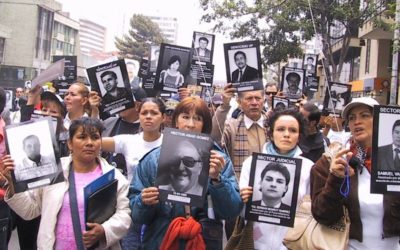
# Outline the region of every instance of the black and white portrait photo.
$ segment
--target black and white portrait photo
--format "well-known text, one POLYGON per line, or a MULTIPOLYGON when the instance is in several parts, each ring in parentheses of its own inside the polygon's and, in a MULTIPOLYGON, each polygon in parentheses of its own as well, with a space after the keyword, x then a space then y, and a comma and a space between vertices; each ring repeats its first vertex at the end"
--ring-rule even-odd
POLYGON ((162 43, 160 47, 160 53, 159 62, 156 73, 156 84, 160 90, 172 92, 177 92, 180 87, 184 86, 186 78, 189 74, 190 68, 191 49, 185 47, 174 45, 166 44, 162 43))
POLYGON ((346 105, 350 102, 351 96, 351 86, 352 85, 348 84, 329 82, 328 87, 326 90, 324 101, 324 109, 326 112, 333 113, 341 113, 341 112, 346 105))
POLYGON ((90 81, 92 90, 96 91, 102 99, 100 110, 102 119, 106 118, 109 116, 117 113, 133 106, 133 99, 130 86, 130 82, 126 66, 124 59, 119 60, 104 64, 93 67, 87 69, 87 73, 90 81))
POLYGON ((214 46, 215 35, 199 32, 194 32, 193 35, 192 47, 193 49, 193 61, 197 61, 211 63, 212 61, 214 46))
POLYGON ((314 99, 314 96, 317 91, 318 91, 319 83, 319 77, 312 76, 308 76, 307 78, 306 76, 306 84, 304 93, 307 97, 307 100, 311 100, 314 99))
POLYGON ((276 96, 272 96, 272 102, 273 110, 275 110, 275 111, 287 109, 289 106, 289 99, 281 97, 276 96))
POLYGON ((12 110, 13 102, 13 91, 11 90, 5 90, 6 96, 6 103, 5 108, 9 110, 12 110))
POLYGON ((301 166, 301 160, 292 158, 280 157, 262 154, 253 154, 253 159, 249 182, 249 186, 253 186, 253 192, 252 199, 246 207, 246 219, 255 221, 282 225, 283 226, 293 227, 296 204, 301 166))
POLYGON ((15 168, 13 174, 15 182, 15 188, 17 192, 21 192, 30 189, 59 182, 55 180, 59 173, 62 173, 61 165, 59 163, 59 158, 55 156, 58 151, 55 141, 55 134, 52 122, 50 117, 46 118, 43 118, 36 121, 32 121, 9 126, 6 129, 7 146, 11 156, 15 162, 15 168))
POLYGON ((400 115, 400 107, 388 106, 374 106, 373 134, 372 167, 371 173, 372 177, 371 180, 371 192, 377 193, 400 192, 400 115))
POLYGON ((149 60, 146 58, 141 58, 139 67, 138 76, 138 77, 142 78, 146 78, 148 76, 149 72, 149 60))
POLYGON ((214 89, 213 87, 209 87, 203 86, 201 92, 200 96, 205 102, 209 104, 212 103, 212 98, 214 95, 214 89))
POLYGON ((303 69, 307 70, 306 71, 307 76, 316 76, 316 72, 318 59, 318 55, 314 54, 304 54, 303 61, 303 69))
POLYGON ((155 72, 158 66, 160 51, 160 46, 158 45, 150 45, 150 51, 149 56, 150 64, 149 71, 151 72, 155 72))
POLYGON ((242 91, 249 91, 253 90, 262 89, 262 72, 260 50, 259 41, 250 41, 224 44, 224 48, 226 68, 227 81, 237 88, 239 92, 242 91))
POLYGON ((160 194, 160 200, 166 200, 188 204, 201 207, 203 203, 204 196, 207 189, 207 183, 208 179, 210 150, 212 145, 211 138, 202 134, 195 134, 172 129, 165 130, 160 154, 159 167, 157 173, 156 185, 158 186, 160 194))
POLYGON ((304 89, 305 74, 303 69, 287 67, 283 67, 282 74, 281 89, 289 99, 297 99, 301 97, 304 89))

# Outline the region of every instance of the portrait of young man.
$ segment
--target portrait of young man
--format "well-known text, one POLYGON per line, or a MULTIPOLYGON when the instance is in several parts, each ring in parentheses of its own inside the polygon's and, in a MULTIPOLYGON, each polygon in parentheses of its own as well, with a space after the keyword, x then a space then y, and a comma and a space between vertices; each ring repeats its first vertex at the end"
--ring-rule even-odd
POLYGON ((209 43, 209 39, 203 36, 201 36, 198 40, 198 45, 200 45, 196 48, 195 49, 195 55, 194 53, 195 58, 198 57, 202 58, 200 57, 210 58, 211 56, 211 50, 210 50, 207 48, 209 43))
POLYGON ((258 71, 257 69, 252 67, 247 64, 247 57, 246 53, 240 50, 236 52, 235 52, 233 57, 235 63, 237 67, 237 69, 233 71, 231 77, 232 83, 244 82, 253 81, 257 80, 259 78, 258 71))
POLYGON ((39 137, 36 135, 28 135, 23 139, 22 144, 23 152, 25 153, 25 157, 22 160, 16 167, 14 172, 16 181, 21 181, 30 179, 55 173, 57 170, 57 166, 55 162, 51 157, 41 154, 41 145, 39 137))
POLYGON ((100 78, 104 88, 105 92, 102 97, 102 102, 106 104, 110 103, 117 100, 122 99, 127 97, 127 91, 125 91, 125 88, 118 87, 118 79, 117 74, 113 71, 109 70, 101 73, 100 78))
POLYGON ((396 120, 393 125, 392 127, 392 131, 391 135, 392 139, 392 144, 385 145, 378 148, 378 161, 377 170, 382 171, 400 171, 400 135, 400 120, 396 120))
POLYGON ((282 209, 285 210, 290 210, 290 206, 282 202, 282 198, 284 197, 288 190, 288 186, 290 182, 290 174, 286 166, 275 162, 271 162, 262 170, 260 178, 260 190, 262 194, 262 199, 260 200, 253 201, 252 204, 258 206, 264 206, 282 209))
POLYGON ((152 46, 151 49, 152 51, 150 65, 150 71, 155 72, 158 66, 158 62, 160 53, 160 49, 159 46, 152 46))
POLYGON ((301 83, 301 76, 296 72, 291 72, 286 75, 285 79, 287 83, 287 87, 285 91, 289 97, 292 96, 300 96, 302 93, 302 89, 300 85, 301 83))
POLYGON ((307 73, 307 75, 315 75, 316 71, 316 64, 314 56, 310 55, 306 55, 305 61, 303 67, 303 69, 305 69, 307 73))

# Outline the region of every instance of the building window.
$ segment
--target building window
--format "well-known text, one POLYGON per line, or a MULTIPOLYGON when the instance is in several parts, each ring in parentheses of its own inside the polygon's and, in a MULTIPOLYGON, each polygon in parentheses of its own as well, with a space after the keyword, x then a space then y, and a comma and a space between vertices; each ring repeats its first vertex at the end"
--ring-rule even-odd
POLYGON ((367 39, 366 50, 366 58, 365 69, 365 73, 369 73, 370 68, 370 64, 371 48, 371 40, 369 39, 367 39))
POLYGON ((4 59, 5 43, 5 38, 1 38, 0 36, 0 64, 3 63, 4 59))
POLYGON ((51 40, 51 36, 53 28, 53 24, 54 14, 51 12, 43 8, 39 7, 39 14, 37 30, 36 47, 36 58, 40 59, 49 60, 50 60, 51 40))

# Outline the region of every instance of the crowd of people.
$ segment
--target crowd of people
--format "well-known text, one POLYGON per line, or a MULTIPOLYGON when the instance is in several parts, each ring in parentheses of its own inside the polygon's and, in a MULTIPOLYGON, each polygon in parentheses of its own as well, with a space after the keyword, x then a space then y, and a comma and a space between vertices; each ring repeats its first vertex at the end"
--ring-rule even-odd
MULTIPOLYGON (((104 97, 81 83, 73 83, 62 98, 52 91, 44 91, 39 85, 18 96, 14 109, 19 112, 19 122, 29 121, 35 112, 59 119, 60 131, 57 141, 65 180, 59 183, 17 193, 15 191, 15 159, 6 151, 5 126, 10 124, 5 115, 6 92, 0 87, 0 219, 0 249, 6 249, 12 230, 17 229, 21 249, 80 249, 96 247, 102 249, 222 249, 232 237, 238 217, 242 217, 255 191, 249 181, 254 153, 262 153, 275 156, 302 159, 296 203, 287 204, 283 201, 291 178, 287 168, 282 164, 270 163, 262 167, 260 182, 261 198, 254 204, 282 209, 298 206, 305 195, 312 195, 312 215, 321 224, 332 225, 343 216, 343 205, 348 209, 351 223, 348 247, 352 249, 399 249, 400 221, 400 197, 396 195, 370 194, 373 106, 380 105, 371 97, 355 98, 343 109, 342 114, 324 116, 316 105, 303 98, 291 107, 282 109, 272 108, 272 97, 282 95, 276 83, 268 83, 264 89, 237 93, 232 84, 227 84, 221 93, 215 93, 208 103, 183 88, 172 98, 166 100, 156 97, 148 97, 141 87, 132 88, 134 103, 132 107, 104 120, 100 120, 99 107, 104 97), (160 200, 160 186, 155 185, 165 126, 181 131, 207 134, 213 139, 205 197, 202 208, 160 200), (83 187, 111 169, 117 169, 114 176, 118 181, 115 213, 103 223, 85 223, 83 187), (340 192, 341 185, 347 174, 350 180, 349 195, 345 198, 340 192), (356 168, 348 168, 348 160, 356 156, 358 164, 356 168), (333 154, 329 147, 338 142, 342 147, 333 154), (222 234, 207 235, 209 226, 222 234)), ((199 174, 192 167, 202 159, 193 145, 178 142, 173 149, 182 154, 179 162, 172 169, 181 175, 169 189, 180 192, 198 189, 199 174), (194 179, 195 185, 188 186, 189 179, 194 179)), ((256 222, 249 224, 253 239, 249 238, 255 249, 286 249, 282 242, 289 227, 269 223, 256 222)), ((179 67, 180 59, 173 59, 169 65, 179 67)), ((173 83, 181 85, 178 77, 173 83)), ((162 75, 165 81, 172 77, 162 75)))

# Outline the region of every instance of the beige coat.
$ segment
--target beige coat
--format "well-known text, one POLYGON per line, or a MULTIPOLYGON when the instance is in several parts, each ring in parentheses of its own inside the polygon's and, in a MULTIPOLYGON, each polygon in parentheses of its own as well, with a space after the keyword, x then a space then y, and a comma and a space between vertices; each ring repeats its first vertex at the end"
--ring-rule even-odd
MULTIPOLYGON (((7 192, 5 199, 9 206, 20 216, 26 220, 30 220, 42 214, 37 241, 37 248, 45 250, 54 249, 56 237, 55 234, 58 214, 62 206, 65 193, 68 192, 69 185, 68 180, 69 166, 72 159, 68 156, 61 159, 65 181, 52 185, 25 192, 15 194, 10 198, 7 192)), ((108 220, 102 224, 105 232, 105 241, 100 242, 100 249, 110 249, 114 250, 121 249, 119 242, 127 233, 131 224, 129 201, 127 197, 129 185, 125 177, 119 171, 115 171, 115 175, 118 180, 117 201, 117 206, 115 214, 108 220)), ((99 158, 103 173, 110 171, 113 167, 106 162, 103 158, 99 158)))

